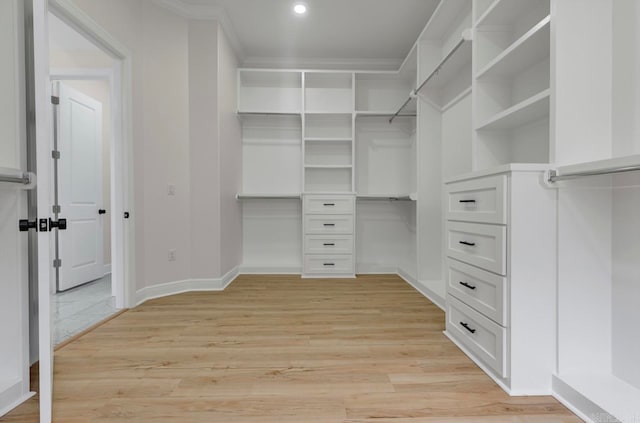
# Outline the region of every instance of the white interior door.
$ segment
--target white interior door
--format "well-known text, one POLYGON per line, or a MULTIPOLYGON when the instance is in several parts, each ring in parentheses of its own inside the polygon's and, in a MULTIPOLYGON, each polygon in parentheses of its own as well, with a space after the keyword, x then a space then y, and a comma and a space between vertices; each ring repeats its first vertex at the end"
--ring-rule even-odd
POLYGON ((67 230, 58 233, 58 248, 60 263, 58 283, 58 290, 63 291, 100 278, 104 276, 103 233, 103 215, 98 214, 103 202, 102 159, 102 106, 99 102, 61 82, 56 82, 59 97, 57 146, 61 156, 58 162, 58 203, 61 208, 60 216, 67 219, 67 230))
POLYGON ((29 359, 28 235, 18 231, 18 221, 28 218, 26 185, 19 181, 27 168, 26 151, 26 126, 24 34, 24 12, 22 0, 1 0, 0 5, 0 182, 0 204, 0 417, 30 396, 29 359), (17 181, 11 182, 14 176, 17 181))

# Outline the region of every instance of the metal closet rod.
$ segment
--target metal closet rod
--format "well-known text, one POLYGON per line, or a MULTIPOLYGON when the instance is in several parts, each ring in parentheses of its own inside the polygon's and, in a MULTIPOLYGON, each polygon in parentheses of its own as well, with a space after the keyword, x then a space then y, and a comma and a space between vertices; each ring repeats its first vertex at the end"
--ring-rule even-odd
POLYGON ((582 177, 603 175, 612 174, 616 174, 629 172, 636 171, 640 171, 640 165, 634 165, 628 166, 616 167, 604 169, 588 171, 566 173, 560 174, 555 170, 550 170, 548 181, 552 183, 564 180, 576 179, 582 177))
POLYGON ((17 183, 25 185, 27 185, 31 183, 31 177, 28 173, 24 173, 20 176, 3 174, 0 174, 0 182, 13 183, 17 183))
POLYGON ((389 123, 392 123, 395 118, 399 116, 401 112, 418 94, 430 81, 433 78, 439 73, 444 65, 455 53, 467 40, 464 36, 449 53, 443 59, 436 68, 416 89, 412 91, 409 98, 390 119, 389 123))

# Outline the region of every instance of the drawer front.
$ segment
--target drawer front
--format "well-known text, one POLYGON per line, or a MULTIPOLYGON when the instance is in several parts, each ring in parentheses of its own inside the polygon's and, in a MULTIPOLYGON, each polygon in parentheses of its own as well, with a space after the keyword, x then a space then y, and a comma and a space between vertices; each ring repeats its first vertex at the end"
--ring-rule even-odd
POLYGON ((507 183, 507 175, 502 175, 474 180, 448 184, 446 189, 447 191, 447 219, 485 223, 503 224, 507 223, 506 203, 507 183))
POLYGON ((447 232, 446 239, 448 256, 459 260, 482 268, 501 275, 506 275, 506 227, 500 226, 458 222, 447 222, 447 232))
POLYGON ((353 216, 349 215, 307 215, 305 218, 305 234, 353 234, 353 216))
POLYGON ((345 275, 354 273, 354 264, 352 255, 305 255, 304 264, 304 273, 308 275, 321 274, 338 274, 345 275))
POLYGON ((338 197, 334 196, 306 195, 304 205, 306 214, 354 214, 354 196, 340 196, 338 197))
POLYGON ((305 254, 351 254, 353 251, 353 235, 329 235, 325 236, 317 235, 305 235, 305 254))
POLYGON ((452 259, 448 259, 447 274, 448 292, 455 297, 491 319, 502 326, 508 326, 507 322, 506 287, 507 280, 506 278, 477 268, 452 259))
POLYGON ((478 313, 453 297, 448 296, 446 326, 447 332, 453 336, 478 358, 497 373, 502 378, 508 377, 506 354, 507 342, 507 330, 478 313))

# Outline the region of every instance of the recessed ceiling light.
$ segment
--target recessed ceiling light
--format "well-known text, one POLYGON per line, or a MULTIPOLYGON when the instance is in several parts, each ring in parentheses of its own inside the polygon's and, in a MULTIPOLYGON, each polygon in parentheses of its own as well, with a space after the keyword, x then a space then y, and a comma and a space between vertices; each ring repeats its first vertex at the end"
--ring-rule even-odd
POLYGON ((294 3, 293 10, 294 12, 299 15, 303 15, 307 13, 307 7, 305 4, 301 3, 296 3, 295 5, 294 3))

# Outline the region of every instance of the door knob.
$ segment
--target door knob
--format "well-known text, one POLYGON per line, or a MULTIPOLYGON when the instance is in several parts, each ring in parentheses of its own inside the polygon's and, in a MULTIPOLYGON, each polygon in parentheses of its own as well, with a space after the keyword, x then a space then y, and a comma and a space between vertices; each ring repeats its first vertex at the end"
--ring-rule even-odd
POLYGON ((26 232, 30 230, 31 229, 37 229, 37 221, 21 220, 19 220, 19 231, 22 232, 26 232))
POLYGON ((106 214, 106 210, 104 209, 99 209, 98 212, 99 215, 104 215, 106 214))
POLYGON ((54 221, 51 219, 49 219, 49 225, 50 231, 57 228, 59 230, 66 230, 67 228, 67 220, 65 219, 58 219, 58 221, 54 221))

